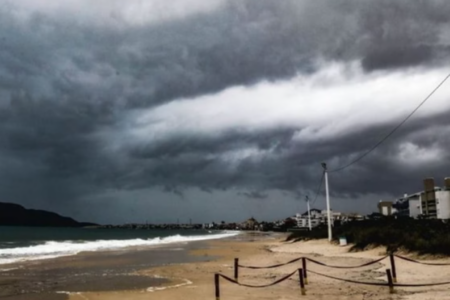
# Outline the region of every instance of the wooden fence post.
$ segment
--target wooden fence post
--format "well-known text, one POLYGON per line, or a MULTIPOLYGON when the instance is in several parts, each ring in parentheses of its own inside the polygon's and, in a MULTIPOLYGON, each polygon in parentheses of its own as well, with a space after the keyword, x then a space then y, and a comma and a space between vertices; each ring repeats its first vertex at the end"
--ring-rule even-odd
POLYGON ((390 269, 386 269, 386 272, 389 286, 390 294, 393 294, 394 292, 393 280, 392 279, 391 271, 390 269))
POLYGON ((392 273, 392 278, 394 283, 395 283, 397 282, 397 278, 395 262, 393 253, 391 251, 390 256, 390 261, 392 273))
POLYGON ((238 279, 239 269, 239 260, 240 259, 236 258, 234 260, 234 278, 237 282, 238 279))
POLYGON ((220 300, 220 293, 219 278, 219 274, 215 274, 214 278, 215 286, 215 294, 216 300, 220 300))
POLYGON ((308 284, 307 271, 306 258, 304 257, 302 257, 302 264, 303 272, 304 282, 306 286, 308 284))
POLYGON ((299 275, 300 286, 301 288, 301 293, 302 295, 306 295, 305 286, 304 284, 303 271, 302 269, 298 269, 299 275))

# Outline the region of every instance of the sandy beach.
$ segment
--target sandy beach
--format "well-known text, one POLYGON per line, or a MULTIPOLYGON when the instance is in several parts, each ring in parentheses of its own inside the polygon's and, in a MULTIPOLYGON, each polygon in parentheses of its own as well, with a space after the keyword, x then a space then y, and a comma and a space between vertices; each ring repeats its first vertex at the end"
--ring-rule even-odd
MULTIPOLYGON (((192 254, 202 256, 217 256, 221 258, 213 261, 198 263, 191 263, 151 269, 143 273, 149 276, 159 276, 167 278, 175 278, 166 289, 149 289, 153 292, 139 291, 100 293, 84 293, 77 295, 72 295, 70 299, 96 300, 111 299, 215 299, 214 293, 213 274, 219 272, 233 277, 233 257, 239 257, 241 264, 258 266, 282 263, 302 255, 335 265, 357 265, 377 259, 385 255, 385 249, 377 248, 361 252, 349 252, 350 246, 342 247, 330 244, 325 240, 294 243, 286 243, 281 236, 275 241, 257 237, 252 241, 239 242, 226 240, 210 242, 211 249, 197 250, 192 254)), ((221 280, 221 299, 373 299, 450 299, 449 292, 450 285, 433 287, 403 288, 396 288, 394 294, 390 294, 388 287, 368 286, 342 282, 310 274, 305 296, 301 295, 297 275, 275 286, 259 289, 242 287, 221 280)), ((441 282, 450 278, 450 266, 423 266, 396 259, 398 283, 420 283, 441 282)), ((374 282, 386 281, 385 269, 389 267, 389 259, 367 267, 347 270, 339 269, 332 269, 315 265, 310 265, 311 270, 342 278, 374 282)), ((274 269, 259 270, 241 269, 239 278, 240 282, 258 285, 272 282, 300 267, 300 262, 274 269)), ((450 262, 449 258, 438 262, 450 262)))
MULTIPOLYGON (((191 260, 183 262, 140 269, 118 279, 110 281, 110 288, 103 291, 101 286, 86 292, 73 290, 59 293, 60 299, 83 300, 114 300, 131 299, 135 300, 154 299, 215 299, 213 275, 218 272, 233 278, 233 259, 238 256, 241 265, 262 266, 283 263, 301 256, 308 257, 330 265, 354 266, 375 260, 385 256, 385 248, 376 248, 360 252, 349 252, 351 246, 342 247, 323 240, 293 243, 285 242, 285 235, 256 235, 206 242, 189 250, 191 260), (125 282, 145 278, 157 281, 147 281, 147 286, 134 286, 125 282), (110 289, 112 285, 119 284, 122 280, 121 287, 110 289)), ((384 286, 370 286, 344 282, 309 273, 308 277, 309 283, 306 287, 306 295, 301 295, 297 273, 289 279, 274 286, 263 288, 246 288, 220 279, 221 299, 379 299, 404 299, 408 300, 429 299, 449 299, 450 285, 430 287, 396 287, 394 295, 389 293, 389 288, 384 286)), ((434 283, 450 280, 450 266, 427 266, 396 259, 398 283, 434 283)), ((390 267, 389 258, 378 263, 355 269, 336 269, 308 263, 308 270, 344 279, 369 282, 386 282, 385 269, 390 267)), ((239 282, 248 284, 259 285, 270 283, 301 267, 301 261, 277 268, 256 270, 240 268, 239 282)), ((45 299, 36 294, 36 298, 31 295, 20 297, 9 297, 5 299, 45 299)), ((450 262, 450 258, 438 260, 427 260, 427 262, 450 262)), ((77 260, 76 264, 84 264, 83 260, 77 260)))

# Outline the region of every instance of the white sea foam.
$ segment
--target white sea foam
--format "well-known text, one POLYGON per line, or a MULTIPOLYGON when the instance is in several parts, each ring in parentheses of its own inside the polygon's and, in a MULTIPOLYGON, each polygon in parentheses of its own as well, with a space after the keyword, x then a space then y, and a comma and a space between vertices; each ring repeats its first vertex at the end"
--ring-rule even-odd
POLYGON ((191 285, 192 283, 191 281, 187 279, 182 279, 183 283, 182 283, 175 285, 170 286, 156 287, 151 287, 147 288, 148 293, 149 292, 152 292, 164 290, 168 289, 177 288, 188 285, 191 285))
POLYGON ((240 234, 236 231, 226 231, 221 233, 204 235, 192 236, 175 235, 162 238, 158 237, 150 239, 107 240, 85 241, 86 242, 74 241, 49 241, 39 245, 35 245, 27 247, 0 249, 0 264, 7 264, 31 260, 36 260, 53 258, 57 257, 74 255, 81 252, 92 251, 96 251, 115 250, 128 247, 162 245, 176 243, 226 238, 240 234))
POLYGON ((19 268, 15 267, 13 268, 8 268, 0 269, 0 272, 6 272, 18 269, 19 268))

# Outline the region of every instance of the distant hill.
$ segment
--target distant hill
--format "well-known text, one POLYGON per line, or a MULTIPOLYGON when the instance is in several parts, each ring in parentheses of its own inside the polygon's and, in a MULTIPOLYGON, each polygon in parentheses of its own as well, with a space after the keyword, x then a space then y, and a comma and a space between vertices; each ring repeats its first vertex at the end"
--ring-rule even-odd
POLYGON ((92 223, 78 222, 73 219, 68 217, 64 217, 52 212, 41 210, 27 209, 20 205, 11 203, 0 203, 0 226, 35 226, 58 227, 79 227, 97 225, 92 223))

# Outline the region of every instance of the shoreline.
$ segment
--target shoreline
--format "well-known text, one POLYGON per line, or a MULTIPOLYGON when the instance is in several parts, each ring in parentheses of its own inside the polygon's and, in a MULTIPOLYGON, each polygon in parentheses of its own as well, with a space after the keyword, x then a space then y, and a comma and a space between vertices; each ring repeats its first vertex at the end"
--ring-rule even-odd
POLYGON ((0 298, 5 297, 9 299, 37 299, 41 300, 54 299, 68 299, 68 295, 72 293, 77 294, 90 291, 96 292, 111 291, 134 290, 145 289, 152 286, 160 286, 168 282, 167 279, 139 274, 140 270, 160 266, 200 261, 205 259, 200 257, 190 256, 189 252, 193 249, 206 247, 203 240, 192 242, 179 242, 166 245, 159 245, 148 247, 129 247, 116 250, 89 252, 85 252, 74 255, 41 260, 35 260, 10 265, 3 267, 10 270, 0 271, 0 298))
POLYGON ((68 299, 70 294, 79 294, 85 292, 115 292, 127 290, 157 290, 161 287, 175 284, 178 286, 187 285, 187 281, 174 278, 163 278, 159 276, 148 276, 140 272, 145 269, 205 261, 210 261, 217 258, 211 256, 191 255, 191 252, 197 249, 208 249, 208 241, 227 240, 239 241, 253 235, 240 233, 219 239, 215 237, 211 239, 196 241, 185 241, 147 246, 137 246, 103 251, 83 252, 73 255, 1 265, 0 278, 0 298, 8 296, 8 299, 21 299, 27 295, 25 299, 68 299))
POLYGON ((86 240, 82 243, 72 240, 49 240, 44 243, 28 246, 8 248, 0 248, 0 272, 3 268, 8 269, 13 268, 30 262, 55 259, 83 254, 103 252, 126 251, 137 249, 150 249, 180 243, 221 239, 235 236, 242 233, 238 231, 224 231, 220 230, 213 234, 209 231, 203 235, 189 235, 183 236, 178 233, 173 235, 159 237, 157 236, 149 238, 113 239, 86 240), (1 258, 15 255, 22 250, 32 249, 40 248, 38 252, 30 255, 23 254, 23 257, 9 258, 1 258), (64 250, 59 249, 59 253, 55 247, 63 247, 64 250), (47 243, 52 243, 55 245, 49 246, 47 243), (104 245, 108 243, 111 245, 104 245))

